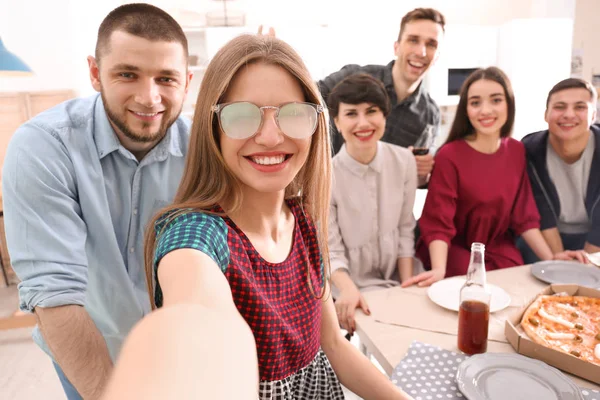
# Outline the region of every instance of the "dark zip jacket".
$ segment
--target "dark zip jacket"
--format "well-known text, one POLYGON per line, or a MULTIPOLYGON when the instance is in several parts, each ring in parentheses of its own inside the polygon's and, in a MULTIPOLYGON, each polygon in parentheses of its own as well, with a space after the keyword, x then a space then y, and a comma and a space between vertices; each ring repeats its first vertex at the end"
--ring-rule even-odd
MULTIPOLYGON (((522 141, 526 149, 528 172, 537 206, 541 217, 541 230, 555 228, 560 215, 560 202, 556 188, 549 175, 546 159, 549 130, 539 131, 523 137, 522 141)), ((591 131, 595 139, 595 147, 589 177, 585 202, 586 209, 591 222, 591 227, 586 241, 595 246, 600 246, 600 125, 592 125, 591 131)))

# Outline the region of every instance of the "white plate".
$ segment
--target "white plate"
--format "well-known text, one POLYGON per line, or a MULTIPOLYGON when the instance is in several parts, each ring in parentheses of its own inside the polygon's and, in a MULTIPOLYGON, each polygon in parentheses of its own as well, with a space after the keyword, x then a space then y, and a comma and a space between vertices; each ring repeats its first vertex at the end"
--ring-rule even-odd
MULTIPOLYGON (((459 311, 459 298, 460 290, 466 279, 463 277, 454 277, 439 281, 430 286, 427 293, 431 300, 442 307, 455 311, 459 311)), ((490 312, 494 312, 502 310, 510 305, 511 301, 510 295, 501 288, 491 284, 487 284, 491 291, 491 297, 490 312)))
POLYGON ((544 282, 551 284, 555 283, 566 284, 575 284, 595 288, 600 288, 600 271, 597 267, 585 265, 577 262, 569 261, 552 260, 533 263, 531 267, 531 272, 535 277, 544 282))
POLYGON ((586 256, 589 262, 598 267, 600 267, 600 252, 596 252, 598 253, 586 253, 586 256))
POLYGON ((528 400, 533 399, 556 400, 583 400, 583 396, 580 390, 574 383, 558 370, 540 361, 516 354, 483 353, 469 357, 459 365, 456 376, 457 386, 468 400, 528 400))

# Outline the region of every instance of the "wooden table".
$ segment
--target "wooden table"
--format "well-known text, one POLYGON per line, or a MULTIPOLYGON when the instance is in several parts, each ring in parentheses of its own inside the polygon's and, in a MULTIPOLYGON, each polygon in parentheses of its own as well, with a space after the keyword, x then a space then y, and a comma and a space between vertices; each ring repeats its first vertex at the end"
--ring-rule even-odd
MULTIPOLYGON (((411 287, 404 289, 398 287, 363 293, 371 311, 371 315, 367 316, 360 311, 356 314, 357 332, 367 351, 375 357, 389 376, 404 357, 413 340, 438 346, 444 349, 458 352, 456 332, 458 321, 458 314, 434 304, 427 296, 427 288, 411 287)), ((498 332, 503 329, 506 318, 517 312, 547 286, 531 275, 529 266, 522 266, 489 272, 487 276, 488 282, 499 286, 511 295, 511 305, 504 310, 491 315, 490 324, 490 337, 494 336, 497 339, 488 341, 488 352, 515 353, 514 349, 498 332)), ((566 373, 578 386, 600 390, 600 386, 566 373)))

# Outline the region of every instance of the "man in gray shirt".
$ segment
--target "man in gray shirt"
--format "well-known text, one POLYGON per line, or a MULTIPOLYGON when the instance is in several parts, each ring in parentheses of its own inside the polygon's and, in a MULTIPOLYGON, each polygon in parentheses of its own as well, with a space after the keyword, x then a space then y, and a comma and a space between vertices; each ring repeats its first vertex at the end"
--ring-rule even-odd
MULTIPOLYGON (((317 83, 325 102, 327 102, 329 94, 338 83, 348 76, 357 73, 367 73, 382 81, 390 98, 391 109, 387 119, 385 132, 382 141, 405 147, 423 147, 432 148, 439 129, 440 121, 440 112, 438 107, 422 85, 426 73, 439 57, 439 47, 443 38, 445 26, 445 18, 439 11, 429 8, 418 8, 405 15, 402 19, 398 38, 394 45, 395 54, 397 58, 386 65, 371 65, 361 66, 353 64, 344 66, 341 70, 332 74, 317 83)), ((433 154, 415 155, 420 186, 425 184, 433 167, 433 154)), ((337 154, 343 143, 343 138, 331 123, 333 152, 337 154)))
MULTIPOLYGON (((528 171, 536 201, 541 217, 541 227, 542 233, 554 253, 566 250, 584 250, 591 253, 600 251, 600 127, 592 125, 596 117, 597 93, 591 84, 581 79, 570 78, 557 83, 548 94, 545 118, 550 129, 528 135, 522 140, 526 148, 528 161, 528 171)), ((530 249, 520 244, 526 263, 537 261, 530 249)))

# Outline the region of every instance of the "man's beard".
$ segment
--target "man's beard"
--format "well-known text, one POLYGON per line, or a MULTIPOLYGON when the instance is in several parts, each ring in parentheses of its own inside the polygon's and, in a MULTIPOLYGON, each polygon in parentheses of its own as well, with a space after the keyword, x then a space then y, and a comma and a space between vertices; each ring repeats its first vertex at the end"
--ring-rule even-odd
MULTIPOLYGON (((111 110, 102 91, 101 95, 106 113, 109 120, 115 127, 123 133, 123 135, 132 141, 138 143, 143 143, 158 142, 164 138, 168 129, 176 120, 181 112, 182 106, 180 108, 174 115, 172 119, 168 120, 166 119, 168 110, 164 111, 163 119, 157 131, 146 134, 140 134, 130 129, 126 122, 118 117, 118 115, 111 110)), ((151 125, 148 123, 142 123, 142 129, 145 129, 151 125)))

